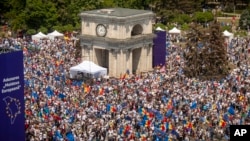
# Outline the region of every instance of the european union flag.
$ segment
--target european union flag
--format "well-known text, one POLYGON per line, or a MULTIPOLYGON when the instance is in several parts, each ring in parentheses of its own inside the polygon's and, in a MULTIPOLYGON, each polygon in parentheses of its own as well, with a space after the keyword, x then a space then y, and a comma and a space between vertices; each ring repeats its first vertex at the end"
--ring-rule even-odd
POLYGON ((190 107, 192 109, 198 108, 197 107, 197 102, 192 102, 192 103, 190 107))
POLYGON ((57 96, 62 99, 66 97, 63 93, 61 93, 57 96))
POLYGON ((74 136, 72 132, 70 131, 71 132, 67 132, 66 135, 67 141, 74 141, 74 136))
POLYGON ((231 105, 228 110, 228 113, 232 114, 230 115, 235 115, 235 111, 233 107, 231 105))
POLYGON ((69 122, 68 120, 69 123, 73 123, 75 118, 73 115, 69 118, 69 122))
POLYGON ((59 140, 63 139, 63 136, 60 134, 62 133, 60 133, 57 131, 56 131, 54 136, 55 140, 59 140))
POLYGON ((107 104, 106 107, 106 111, 108 111, 108 113, 111 109, 111 104, 107 104))
POLYGON ((49 85, 46 89, 46 92, 47 96, 52 97, 50 96, 54 95, 54 93, 49 85))
POLYGON ((229 120, 229 118, 227 112, 226 114, 224 114, 223 118, 227 123, 229 120))
POLYGON ((164 141, 169 141, 169 138, 167 134, 166 136, 165 134, 164 141))
POLYGON ((156 116, 157 121, 158 120, 162 120, 163 119, 163 115, 159 112, 155 112, 157 113, 155 114, 156 116))
POLYGON ((166 116, 169 117, 172 115, 172 110, 171 109, 167 111, 166 116))
POLYGON ((163 102, 163 103, 167 103, 168 100, 166 96, 162 96, 161 99, 163 102))

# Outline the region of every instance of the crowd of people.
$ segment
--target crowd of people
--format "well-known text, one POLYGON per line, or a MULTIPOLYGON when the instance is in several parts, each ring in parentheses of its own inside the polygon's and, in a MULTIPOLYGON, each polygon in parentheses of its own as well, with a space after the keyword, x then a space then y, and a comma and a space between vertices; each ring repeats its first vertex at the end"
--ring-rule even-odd
POLYGON ((9 40, 2 43, 21 47, 24 51, 25 94, 25 122, 26 140, 33 141, 43 140, 44 141, 114 141, 178 141, 197 141, 220 140, 228 141, 230 137, 229 125, 250 124, 250 95, 249 90, 250 76, 248 72, 248 49, 249 45, 248 40, 235 38, 228 46, 229 57, 236 67, 227 77, 219 81, 202 81, 192 78, 186 78, 182 71, 183 64, 182 49, 176 46, 168 48, 169 55, 166 59, 166 65, 159 68, 155 68, 153 72, 148 72, 144 74, 128 74, 124 77, 118 78, 97 78, 88 83, 84 81, 69 79, 69 68, 81 62, 81 59, 75 58, 75 49, 73 43, 58 39, 54 41, 45 40, 31 44, 21 40, 15 39, 9 40), (29 50, 27 46, 31 46, 37 50, 29 50))

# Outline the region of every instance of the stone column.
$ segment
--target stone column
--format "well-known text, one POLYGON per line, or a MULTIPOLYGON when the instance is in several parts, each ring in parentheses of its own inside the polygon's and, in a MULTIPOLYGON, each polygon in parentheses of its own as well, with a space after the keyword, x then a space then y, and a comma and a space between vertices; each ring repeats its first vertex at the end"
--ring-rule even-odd
POLYGON ((132 71, 132 64, 133 66, 132 59, 132 50, 130 49, 125 49, 127 50, 123 50, 125 55, 124 58, 125 56, 125 64, 126 68, 125 68, 127 72, 128 69, 131 75, 132 71))
POLYGON ((118 52, 114 50, 109 50, 109 76, 113 77, 117 77, 120 75, 117 76, 117 66, 118 68, 117 64, 120 62, 118 60, 119 56, 118 52))
POLYGON ((147 71, 152 70, 152 57, 153 59, 152 52, 152 44, 149 44, 147 47, 147 71))
POLYGON ((86 60, 92 61, 92 58, 91 60, 93 50, 92 45, 82 45, 82 59, 83 61, 86 60))

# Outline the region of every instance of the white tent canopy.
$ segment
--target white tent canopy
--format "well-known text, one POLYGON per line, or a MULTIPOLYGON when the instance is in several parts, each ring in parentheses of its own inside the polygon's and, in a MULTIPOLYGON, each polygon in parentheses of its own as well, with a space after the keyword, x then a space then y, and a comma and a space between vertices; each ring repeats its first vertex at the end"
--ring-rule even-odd
POLYGON ((107 68, 102 67, 97 65, 94 63, 90 61, 83 61, 83 62, 77 65, 70 68, 70 78, 74 78, 76 77, 78 73, 83 73, 85 75, 89 75, 87 74, 92 75, 89 77, 96 78, 103 77, 107 75, 107 68))
POLYGON ((53 32, 48 34, 48 36, 47 34, 48 38, 53 39, 56 37, 63 37, 65 35, 61 33, 56 30, 54 31, 53 32))
POLYGON ((160 27, 158 27, 157 26, 156 31, 166 31, 160 27))
POLYGON ((223 33, 223 36, 227 37, 229 40, 230 42, 232 38, 233 40, 234 34, 229 32, 230 31, 225 30, 223 33))
POLYGON ((47 36, 41 32, 38 33, 34 35, 32 35, 32 40, 38 40, 47 38, 47 36))
POLYGON ((230 31, 225 30, 223 33, 223 35, 228 37, 233 35, 233 33, 228 32, 230 31))
POLYGON ((169 33, 172 34, 180 34, 181 32, 181 30, 180 30, 175 27, 173 29, 169 30, 169 33))

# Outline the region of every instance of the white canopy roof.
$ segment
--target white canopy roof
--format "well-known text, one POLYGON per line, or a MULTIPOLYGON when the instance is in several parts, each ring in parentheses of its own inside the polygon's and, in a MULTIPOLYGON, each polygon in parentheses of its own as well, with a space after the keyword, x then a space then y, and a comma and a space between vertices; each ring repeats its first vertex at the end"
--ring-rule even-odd
POLYGON ((41 32, 38 33, 34 35, 32 35, 32 40, 38 40, 42 39, 47 38, 47 36, 41 32))
POLYGON ((230 31, 225 30, 223 33, 223 36, 226 37, 226 40, 230 41, 234 38, 234 34, 229 32, 230 31))
POLYGON ((176 34, 180 34, 181 32, 181 30, 180 30, 175 27, 173 29, 169 30, 169 33, 176 34))
POLYGON ((228 32, 230 31, 225 30, 223 33, 224 36, 233 36, 233 33, 228 32))
POLYGON ((94 63, 90 61, 83 61, 83 62, 77 65, 70 68, 70 78, 75 78, 75 77, 79 71, 80 72, 81 72, 85 74, 91 74, 93 78, 97 78, 102 76, 106 76, 107 74, 107 68, 102 67, 97 65, 94 63))
POLYGON ((156 30, 159 31, 166 31, 160 27, 157 27, 156 30))
POLYGON ((53 32, 48 34, 47 36, 51 39, 54 39, 56 37, 63 37, 65 35, 61 33, 56 30, 54 31, 53 32))

